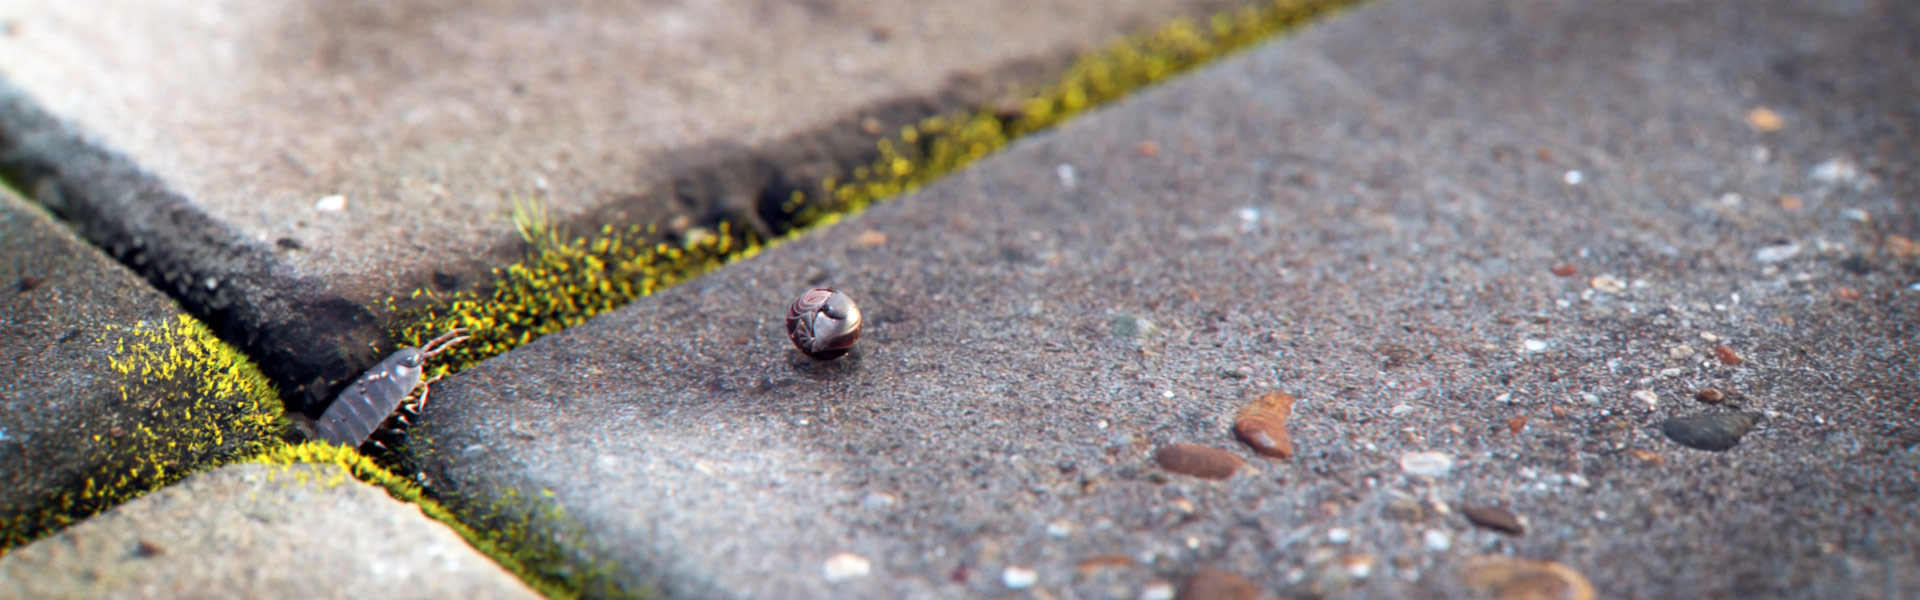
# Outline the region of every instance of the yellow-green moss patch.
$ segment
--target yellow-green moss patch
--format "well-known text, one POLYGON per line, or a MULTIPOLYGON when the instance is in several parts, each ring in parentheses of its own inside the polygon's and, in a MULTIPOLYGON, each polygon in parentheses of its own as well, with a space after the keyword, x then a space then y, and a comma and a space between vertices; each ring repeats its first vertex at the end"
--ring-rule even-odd
POLYGON ((45 505, 6 517, 0 524, 0 548, 9 548, 183 478, 191 472, 261 450, 278 439, 285 426, 280 397, 257 368, 238 350, 214 336, 204 324, 183 314, 176 318, 110 328, 104 333, 114 348, 107 361, 118 382, 116 404, 101 410, 102 424, 93 432, 75 432, 92 438, 91 467, 80 483, 45 505))
MULTIPOLYGON (((1215 15, 1203 22, 1180 19, 1148 32, 1124 37, 1075 61, 1056 82, 1026 96, 1014 109, 985 107, 972 112, 928 118, 877 144, 878 160, 837 180, 829 178, 814 196, 795 191, 784 209, 792 218, 791 236, 829 223, 978 161, 1021 136, 1055 126, 1073 115, 1303 24, 1313 18, 1359 2, 1355 0, 1270 0, 1215 15)), ((532 247, 525 261, 497 271, 491 291, 434 298, 429 291, 414 291, 413 301, 428 297, 425 306, 405 311, 396 320, 395 338, 407 345, 418 345, 454 327, 467 327, 475 338, 451 351, 434 369, 436 374, 459 371, 549 333, 556 332, 674 284, 760 252, 764 243, 729 222, 675 244, 653 242, 655 228, 604 226, 595 236, 568 238, 535 207, 516 204, 515 223, 532 247)))
POLYGON ((282 445, 249 458, 245 462, 272 465, 313 464, 336 464, 357 479, 384 488, 394 499, 418 505, 424 514, 444 524, 538 592, 550 598, 578 598, 584 593, 597 597, 633 596, 613 587, 606 566, 585 567, 575 552, 561 543, 561 538, 585 534, 583 529, 573 524, 547 492, 536 498, 523 498, 518 492, 507 492, 464 520, 425 492, 420 486, 375 464, 373 460, 354 450, 326 443, 312 442, 295 445, 282 445), (467 523, 485 523, 484 527, 471 527, 467 523))

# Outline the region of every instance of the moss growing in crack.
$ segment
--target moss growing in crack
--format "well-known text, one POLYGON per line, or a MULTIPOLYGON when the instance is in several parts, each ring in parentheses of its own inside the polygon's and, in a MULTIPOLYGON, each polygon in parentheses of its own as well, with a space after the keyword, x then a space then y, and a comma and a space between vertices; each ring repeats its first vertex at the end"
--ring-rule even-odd
POLYGON ((423 514, 448 526, 473 546, 548 598, 577 598, 585 594, 597 598, 638 596, 611 586, 610 566, 576 559, 561 540, 586 533, 583 528, 572 522, 547 492, 534 499, 511 491, 490 502, 483 510, 467 511, 469 519, 456 518, 456 513, 429 496, 422 487, 375 464, 372 459, 352 449, 325 443, 312 442, 295 445, 281 445, 251 457, 244 461, 266 465, 329 464, 340 466, 355 478, 385 489, 393 498, 419 506, 423 514), (469 526, 469 522, 485 524, 484 528, 469 526))
POLYGON ((444 298, 431 297, 431 292, 415 291, 414 298, 429 296, 430 304, 403 313, 395 337, 405 345, 417 346, 454 327, 465 327, 473 337, 439 357, 429 376, 462 370, 488 358, 614 309, 638 298, 700 275, 726 263, 755 255, 763 248, 757 237, 723 222, 711 231, 695 231, 679 243, 647 242, 655 237, 653 227, 617 229, 609 224, 592 237, 568 237, 545 218, 542 210, 523 208, 516 211, 516 224, 531 246, 526 260, 496 272, 490 291, 463 292, 444 298))
POLYGON ((835 222, 843 215, 859 211, 876 202, 902 194, 973 163, 1028 134, 1049 129, 1082 112, 1297 27, 1315 18, 1354 4, 1358 0, 1273 0, 1214 15, 1203 23, 1178 19, 1150 32, 1124 37, 1078 59, 1052 84, 1014 103, 960 114, 930 117, 879 143, 879 157, 868 166, 857 168, 846 181, 827 180, 815 199, 796 192, 785 207, 797 229, 835 222))
POLYGON ((215 337, 205 325, 184 314, 176 318, 111 328, 105 332, 115 347, 108 359, 111 371, 120 378, 117 405, 101 411, 110 421, 91 437, 94 468, 73 488, 47 504, 0 520, 0 548, 9 548, 183 478, 195 470, 230 461, 275 443, 287 427, 278 393, 256 367, 236 349, 215 337))

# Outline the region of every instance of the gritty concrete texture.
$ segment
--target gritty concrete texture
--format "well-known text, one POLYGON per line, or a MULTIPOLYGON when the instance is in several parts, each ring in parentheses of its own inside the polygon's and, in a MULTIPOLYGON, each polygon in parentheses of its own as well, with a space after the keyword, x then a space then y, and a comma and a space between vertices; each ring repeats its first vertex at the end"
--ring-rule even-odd
POLYGON ((195 331, 175 303, 12 191, 0 187, 0 354, 0 461, 0 549, 82 516, 167 479, 166 469, 185 469, 213 457, 239 452, 269 433, 280 407, 260 378, 250 388, 240 375, 253 372, 250 366, 223 363, 215 374, 169 362, 166 357, 200 356, 224 347, 181 333, 195 331))
POLYGON ((1238 574, 1280 597, 1468 597, 1527 588, 1525 582, 1463 580, 1463 570, 1500 554, 1563 565, 1608 597, 1910 597, 1920 593, 1920 375, 1915 256, 1920 124, 1912 107, 1920 61, 1920 7, 1911 3, 1545 2, 1379 2, 1035 137, 920 192, 502 356, 436 385, 423 430, 432 485, 470 503, 543 489, 591 535, 569 543, 621 565, 623 582, 689 598, 1138 597, 1210 568, 1238 574), (829 285, 853 295, 867 322, 852 356, 825 364, 801 358, 783 334, 785 304, 804 289, 829 285), (1294 395, 1292 460, 1260 458, 1231 437, 1237 408, 1276 389, 1294 395), (1665 439, 1658 425, 1668 418, 1728 409, 1766 419, 1726 452, 1695 451, 1665 439), (1166 472, 1152 463, 1156 449, 1177 442, 1232 449, 1253 464, 1223 482, 1166 472), (1460 509, 1491 505, 1513 512, 1523 535, 1473 528, 1460 509), (1715 407, 1691 399, 1706 386, 1738 392, 1715 407), (1717 345, 1738 352, 1738 366, 1717 359, 1717 345))
POLYGON ((451 530, 333 465, 274 466, 243 464, 194 475, 178 485, 121 506, 94 519, 0 557, 0 597, 9 598, 483 598, 540 598, 537 594, 475 550, 451 530))
POLYGON ((417 290, 469 289, 518 256, 508 216, 513 196, 542 198, 564 219, 603 223, 700 223, 723 217, 763 227, 761 211, 787 199, 786 192, 868 161, 878 136, 955 103, 977 105, 1113 35, 1232 4, 1225 0, 857 2, 851 0, 585 3, 538 0, 115 2, 0 1, 0 170, 200 313, 219 315, 225 337, 245 340, 285 388, 315 403, 379 357, 366 349, 383 341, 374 306, 417 290))

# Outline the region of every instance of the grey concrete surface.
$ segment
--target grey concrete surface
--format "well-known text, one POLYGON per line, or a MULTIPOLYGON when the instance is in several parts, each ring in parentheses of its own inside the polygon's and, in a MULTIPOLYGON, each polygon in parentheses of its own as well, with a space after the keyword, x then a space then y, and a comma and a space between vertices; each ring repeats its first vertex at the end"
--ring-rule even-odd
POLYGON ((49 2, 5 0, 0 12, 0 171, 201 314, 213 315, 227 337, 244 341, 282 385, 307 402, 318 402, 380 357, 366 348, 384 342, 373 307, 418 289, 468 289, 519 256, 509 216, 512 196, 543 198, 561 218, 601 224, 701 223, 724 216, 744 224, 760 223, 762 204, 869 161, 878 136, 957 103, 975 107, 1073 54, 1130 30, 1233 5, 1230 0, 859 2, 560 2, 547 0, 380 2, 276 1, 49 2))
POLYGON ((220 386, 187 372, 154 385, 142 384, 138 373, 115 370, 112 360, 130 361, 127 343, 155 344, 159 354, 182 351, 149 337, 128 337, 142 326, 160 329, 184 317, 178 306, 104 253, 86 244, 43 210, 0 187, 0 549, 36 533, 60 515, 103 509, 111 499, 82 495, 132 492, 155 482, 155 462, 166 468, 185 468, 258 439, 260 429, 245 430, 220 420, 239 414, 277 414, 279 406, 262 407, 237 388, 220 386), (199 410, 200 420, 187 424, 180 414, 199 410))
POLYGON ((469 545, 453 531, 333 465, 277 466, 242 464, 195 475, 176 485, 126 504, 58 534, 0 556, 0 598, 328 598, 351 599, 378 598, 537 598, 541 597, 469 545))
POLYGON ((545 490, 592 535, 575 547, 622 565, 621 581, 689 598, 1140 597, 1208 568, 1240 574, 1278 597, 1464 597, 1531 586, 1464 569, 1501 555, 1565 564, 1608 598, 1738 597, 1907 598, 1920 593, 1920 369, 1916 216, 1920 7, 1908 2, 1380 2, 1068 124, 919 192, 439 382, 420 434, 435 488, 482 505, 511 491, 545 490), (783 335, 785 303, 820 284, 851 293, 867 320, 852 356, 825 364, 801 358, 783 335), (1231 438, 1235 409, 1273 389, 1293 393, 1293 460, 1259 458, 1231 438), (1726 452, 1697 451, 1666 439, 1658 425, 1671 417, 1740 410, 1764 419, 1726 452), (1156 448, 1178 442, 1234 448, 1252 467, 1219 482, 1165 472, 1152 463, 1156 448), (1513 511, 1523 535, 1474 528, 1459 511, 1469 505, 1513 511), (1718 406, 1691 399, 1708 385, 1730 393, 1718 406))

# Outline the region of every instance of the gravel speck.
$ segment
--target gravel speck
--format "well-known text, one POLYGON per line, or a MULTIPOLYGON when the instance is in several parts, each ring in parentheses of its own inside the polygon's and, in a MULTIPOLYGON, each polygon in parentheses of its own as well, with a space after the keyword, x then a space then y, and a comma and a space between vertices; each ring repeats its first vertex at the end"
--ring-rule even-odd
POLYGON ((314 210, 323 213, 331 213, 344 211, 346 207, 347 199, 344 195, 335 194, 322 197, 317 200, 313 206, 314 210))
POLYGON ((1738 366, 1744 363, 1744 359, 1730 347, 1723 346, 1716 346, 1713 351, 1717 359, 1722 363, 1729 366, 1738 366))
POLYGON ((1480 591, 1498 600, 1593 600, 1595 593, 1591 583, 1579 572, 1555 562, 1518 559, 1501 556, 1486 556, 1469 560, 1462 570, 1461 580, 1466 586, 1480 591))
POLYGON ((1442 477, 1449 473, 1454 463, 1453 459, 1446 454, 1438 452, 1416 452, 1403 455, 1400 460, 1400 464, 1404 472, 1409 475, 1431 477, 1442 477))
POLYGON ((1593 277, 1589 282, 1592 288, 1603 293, 1619 295, 1627 290, 1627 285, 1625 281, 1616 276, 1609 274, 1593 277))
POLYGON ((1204 569, 1190 577, 1181 587, 1176 597, 1181 600, 1252 600, 1260 595, 1260 591, 1253 582, 1238 574, 1216 569, 1204 569))
POLYGON ((1668 353, 1670 358, 1678 360, 1689 358, 1694 355, 1695 351, 1691 346, 1682 344, 1670 348, 1668 353))
POLYGON ((1714 388, 1706 388, 1696 392, 1696 399, 1703 403, 1712 404, 1717 404, 1725 400, 1725 393, 1718 389, 1714 388))
POLYGON ((1460 511, 1474 524, 1481 527, 1512 535, 1521 535, 1525 534, 1525 529, 1515 514, 1505 509, 1491 506, 1467 506, 1460 511))
POLYGON ((1448 550, 1451 546, 1451 539, 1449 535, 1443 531, 1432 529, 1427 529, 1422 533, 1423 547, 1429 551, 1439 552, 1448 550))
POLYGON ((1659 399, 1657 394, 1650 390, 1643 389, 1634 391, 1630 395, 1633 399, 1646 405, 1649 411, 1658 409, 1659 399))
POLYGON ((1037 572, 1031 569, 1017 566, 1008 566, 1003 570, 1002 581, 1005 586, 1011 589, 1025 589, 1031 587, 1037 582, 1038 576, 1037 572))
POLYGON ((872 568, 869 560, 856 554, 842 552, 834 555, 825 561, 823 565, 823 576, 829 582, 839 582, 854 578, 867 576, 872 568))
POLYGON ((1787 241, 1767 245, 1755 251, 1755 259, 1759 262, 1767 264, 1785 261, 1793 258, 1801 252, 1801 245, 1787 241))

